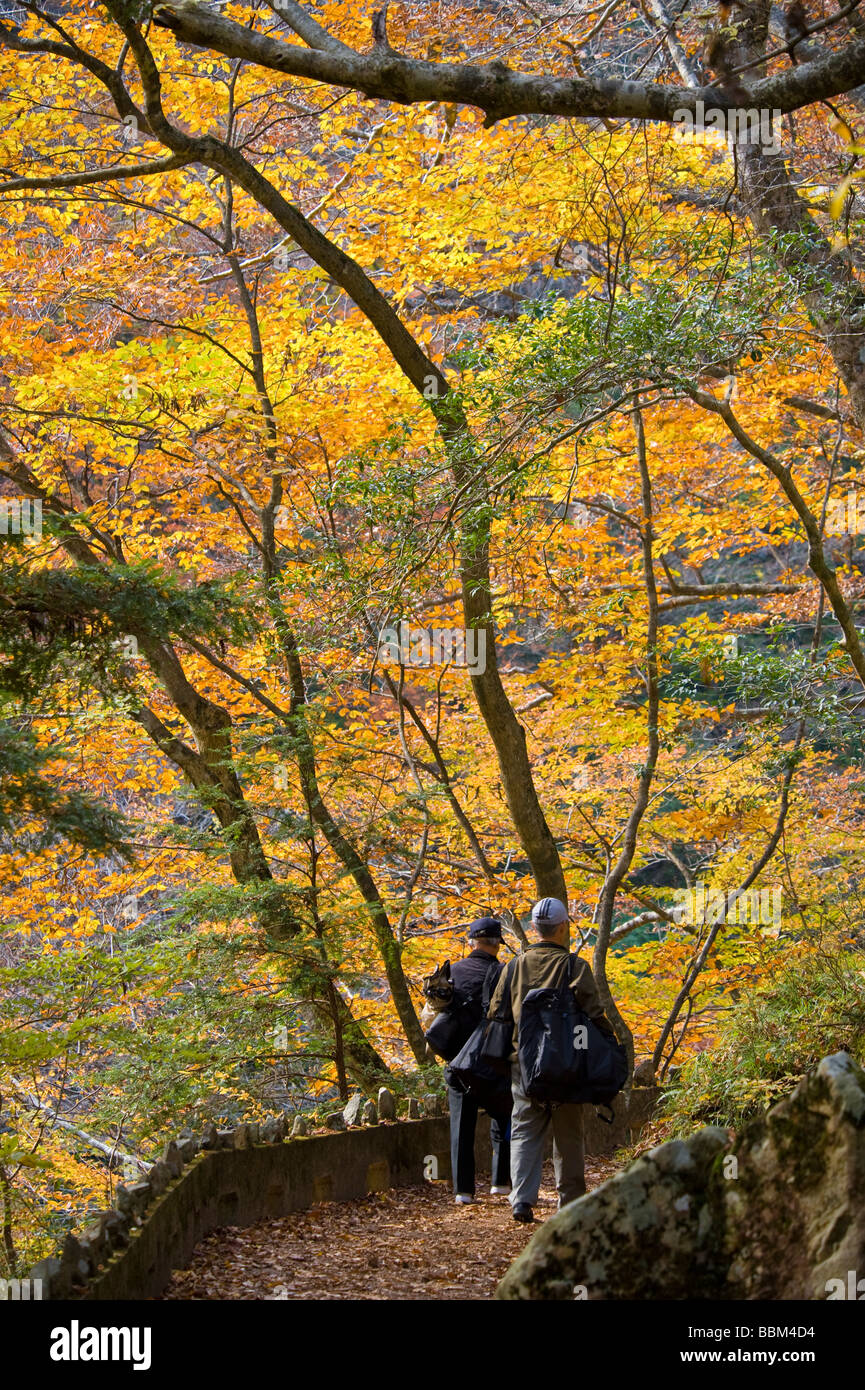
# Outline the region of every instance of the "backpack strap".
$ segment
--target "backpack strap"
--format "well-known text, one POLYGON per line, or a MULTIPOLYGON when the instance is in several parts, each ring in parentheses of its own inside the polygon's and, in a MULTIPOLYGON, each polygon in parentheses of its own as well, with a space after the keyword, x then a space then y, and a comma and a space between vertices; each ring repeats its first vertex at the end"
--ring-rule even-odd
MULTIPOLYGON (((512 975, 519 957, 515 956, 504 969, 504 988, 497 1018, 503 1021, 507 1021, 508 1017, 512 1017, 511 992, 512 975)), ((487 988, 491 975, 490 969, 484 979, 484 992, 486 996, 484 1007, 484 1017, 488 1014, 490 1000, 494 990, 491 988, 487 996, 487 988)), ((501 977, 499 974, 496 978, 496 985, 501 977)))
MULTIPOLYGON (((493 977, 494 967, 498 963, 492 960, 483 978, 481 995, 482 1015, 485 1018, 488 1011, 493 987, 493 977)), ((498 979, 498 972, 495 972, 495 979, 498 979)))

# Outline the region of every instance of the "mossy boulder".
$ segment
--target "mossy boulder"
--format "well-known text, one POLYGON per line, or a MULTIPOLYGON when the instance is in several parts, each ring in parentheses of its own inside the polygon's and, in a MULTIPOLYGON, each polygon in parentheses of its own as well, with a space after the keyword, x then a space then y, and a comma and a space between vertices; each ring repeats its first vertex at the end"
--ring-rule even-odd
POLYGON ((846 1286, 850 1270, 865 1277, 865 1073, 847 1052, 825 1058, 788 1096, 744 1129, 733 1150, 738 1170, 736 1179, 725 1183, 727 1281, 724 1295, 733 1298, 774 1299, 827 1299, 831 1280, 841 1279, 846 1286))
POLYGON ((653 1149, 591 1193, 571 1203, 544 1224, 505 1275, 495 1297, 507 1299, 682 1299, 696 1296, 715 1297, 724 1272, 715 1269, 719 1214, 709 1204, 709 1173, 729 1143, 726 1130, 706 1128, 686 1141, 676 1140, 653 1149))
POLYGON ((836 1290, 856 1286, 856 1277, 865 1274, 865 1073, 847 1052, 824 1058, 786 1098, 746 1126, 731 1145, 728 1132, 714 1127, 657 1147, 591 1193, 564 1208, 541 1227, 505 1275, 495 1296, 504 1299, 823 1299, 842 1296, 836 1290))

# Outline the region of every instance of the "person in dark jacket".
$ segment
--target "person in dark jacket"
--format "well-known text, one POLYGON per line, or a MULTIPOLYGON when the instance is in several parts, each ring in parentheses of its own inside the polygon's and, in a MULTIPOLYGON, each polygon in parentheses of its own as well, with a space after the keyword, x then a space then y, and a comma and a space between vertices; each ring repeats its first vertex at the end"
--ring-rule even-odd
MULTIPOLYGON (((482 1017, 481 997, 487 973, 493 968, 488 991, 490 996, 503 967, 496 960, 503 943, 502 924, 497 918, 485 917, 470 924, 467 935, 472 949, 466 957, 450 966, 455 990, 464 998, 476 999, 478 1023, 482 1017)), ((480 1107, 477 1099, 448 1085, 451 1147, 451 1163, 456 1205, 468 1205, 475 1201, 475 1140, 477 1120, 480 1107)), ((510 1190, 510 1125, 508 1116, 491 1114, 492 1167, 491 1195, 507 1195, 510 1190)))

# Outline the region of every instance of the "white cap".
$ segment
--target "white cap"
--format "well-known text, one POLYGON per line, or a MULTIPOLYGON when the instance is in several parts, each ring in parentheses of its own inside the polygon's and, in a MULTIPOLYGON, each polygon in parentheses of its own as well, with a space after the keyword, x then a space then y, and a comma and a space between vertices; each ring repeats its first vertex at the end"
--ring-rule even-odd
POLYGON ((559 899, 548 897, 537 902, 532 909, 532 923, 536 926, 557 926, 569 920, 567 907, 559 899))

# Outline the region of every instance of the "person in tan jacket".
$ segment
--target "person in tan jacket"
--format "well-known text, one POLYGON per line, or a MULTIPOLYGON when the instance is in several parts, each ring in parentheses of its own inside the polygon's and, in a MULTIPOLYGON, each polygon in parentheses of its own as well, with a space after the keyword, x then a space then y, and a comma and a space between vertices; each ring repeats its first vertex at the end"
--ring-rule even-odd
POLYGON ((533 989, 561 987, 570 968, 577 1007, 602 1028, 613 1034, 613 1029, 605 1017, 589 964, 576 955, 570 967, 570 928, 566 906, 559 899, 545 898, 536 903, 532 911, 532 924, 541 939, 532 944, 503 971, 489 1005, 488 1018, 494 1018, 501 1012, 508 976, 510 980, 511 1008, 514 1024, 511 1070, 513 1102, 511 1126, 511 1202, 514 1220, 531 1223, 541 1181, 544 1145, 548 1128, 552 1123, 554 1168, 560 1208, 585 1193, 583 1112, 580 1104, 543 1104, 525 1094, 517 1058, 520 1008, 527 993, 533 989))

